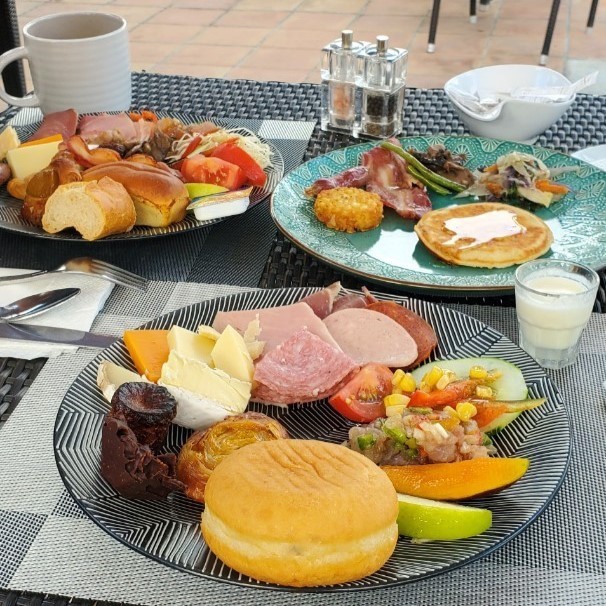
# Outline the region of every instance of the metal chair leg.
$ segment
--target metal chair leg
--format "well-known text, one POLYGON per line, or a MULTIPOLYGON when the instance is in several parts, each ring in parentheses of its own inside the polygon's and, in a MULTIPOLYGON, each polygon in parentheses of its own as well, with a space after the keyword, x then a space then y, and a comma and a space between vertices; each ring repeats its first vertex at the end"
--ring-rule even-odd
POLYGON ((588 19, 587 24, 587 32, 591 32, 593 28, 599 0, 592 0, 592 2, 588 19))
POLYGON ((557 18, 561 0, 553 0, 544 41, 539 62, 540 65, 546 65, 557 18))
POLYGON ((476 4, 476 0, 470 0, 470 22, 475 24, 476 22, 477 24, 477 15, 476 4))
POLYGON ((440 6, 440 0, 434 0, 433 3, 430 24, 427 52, 431 53, 435 52, 435 41, 437 30, 440 6))

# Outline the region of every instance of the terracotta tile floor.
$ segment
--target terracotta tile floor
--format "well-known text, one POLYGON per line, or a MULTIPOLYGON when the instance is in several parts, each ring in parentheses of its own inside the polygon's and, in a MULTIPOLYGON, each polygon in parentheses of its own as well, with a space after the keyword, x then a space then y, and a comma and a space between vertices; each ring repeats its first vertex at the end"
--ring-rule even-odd
MULTIPOLYGON (((389 34, 393 45, 407 47, 410 52, 408 85, 422 87, 441 87, 449 77, 470 68, 497 63, 538 63, 552 0, 493 0, 487 8, 479 6, 477 24, 469 23, 469 0, 450 0, 442 3, 435 54, 426 53, 432 0, 17 0, 17 9, 21 26, 36 17, 56 12, 76 10, 107 11, 123 15, 129 22, 133 70, 199 76, 304 82, 319 82, 320 47, 338 36, 342 28, 352 28, 356 39, 373 39, 378 34, 389 34)), ((606 2, 600 3, 594 33, 586 33, 585 26, 591 0, 563 0, 553 41, 548 66, 566 72, 567 60, 606 60, 606 2)))

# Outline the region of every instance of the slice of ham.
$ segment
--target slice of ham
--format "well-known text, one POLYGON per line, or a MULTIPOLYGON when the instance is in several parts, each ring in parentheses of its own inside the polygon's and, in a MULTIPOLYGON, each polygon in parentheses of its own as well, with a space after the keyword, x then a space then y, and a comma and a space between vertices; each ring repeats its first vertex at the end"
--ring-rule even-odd
POLYGON ((310 306, 302 301, 294 304, 278 307, 253 310, 229 311, 221 311, 216 314, 213 324, 213 328, 221 333, 228 324, 243 334, 251 321, 258 317, 261 329, 259 340, 265 342, 264 355, 276 348, 299 330, 305 327, 310 332, 318 336, 321 340, 335 348, 340 348, 324 324, 315 314, 310 306))
POLYGON ((108 114, 104 113, 97 115, 86 115, 81 117, 79 127, 79 133, 88 143, 100 143, 109 138, 115 137, 127 142, 137 141, 139 133, 134 123, 126 113, 122 112, 117 114, 108 114))
POLYGON ((387 315, 367 309, 349 308, 335 312, 325 318, 324 323, 342 350, 360 365, 375 363, 395 368, 407 367, 417 359, 418 351, 415 341, 403 327, 387 315))
POLYGON ((384 314, 392 319, 402 326, 410 335, 414 340, 417 346, 418 354, 411 366, 416 366, 428 358, 433 350, 437 345, 437 338, 435 332, 430 324, 416 313, 409 309, 392 301, 377 301, 368 305, 367 309, 375 311, 384 314))
POLYGON ((300 301, 306 303, 311 307, 314 312, 321 320, 332 312, 335 301, 340 291, 341 287, 340 282, 335 282, 327 287, 308 296, 300 301))
POLYGON ((366 167, 362 166, 358 166, 346 170, 331 177, 321 178, 317 180, 305 190, 306 195, 310 197, 314 197, 322 191, 339 187, 350 187, 363 188, 366 184, 368 180, 368 171, 366 167))
POLYGON ((78 123, 78 113, 73 109, 69 109, 64 111, 50 113, 44 116, 42 123, 37 130, 27 141, 32 141, 58 134, 62 135, 65 141, 75 134, 78 123))
POLYGON ((368 181, 366 187, 367 191, 377 193, 384 205, 393 209, 401 216, 407 219, 418 220, 427 212, 431 210, 431 202, 425 190, 415 185, 415 180, 407 171, 407 165, 404 159, 390 151, 381 147, 376 147, 362 154, 362 165, 368 169, 368 181))
POLYGON ((270 404, 289 404, 312 401, 324 398, 338 390, 342 384, 358 367, 355 361, 338 349, 328 344, 316 335, 304 328, 294 333, 288 339, 262 358, 255 366, 253 400, 270 404))
POLYGON ((363 296, 352 293, 349 293, 336 299, 333 305, 332 313, 333 313, 343 309, 354 308, 364 308, 367 306, 367 302, 363 296))

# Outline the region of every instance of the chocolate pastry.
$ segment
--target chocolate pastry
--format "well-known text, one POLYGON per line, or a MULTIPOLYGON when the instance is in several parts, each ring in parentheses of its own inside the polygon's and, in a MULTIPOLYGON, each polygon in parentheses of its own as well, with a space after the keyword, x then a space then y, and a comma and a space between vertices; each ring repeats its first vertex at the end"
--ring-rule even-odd
POLYGON ((128 426, 135 434, 140 444, 149 446, 152 450, 157 451, 163 444, 170 425, 176 414, 177 403, 173 397, 166 388, 152 383, 138 382, 132 382, 121 385, 115 392, 112 398, 109 416, 124 420, 128 426))
POLYGON ((135 434, 129 427, 125 421, 110 414, 106 417, 102 430, 101 453, 101 475, 116 491, 126 498, 149 499, 164 499, 171 491, 183 491, 184 485, 176 479, 176 456, 172 453, 155 456, 147 445, 140 445, 135 434))

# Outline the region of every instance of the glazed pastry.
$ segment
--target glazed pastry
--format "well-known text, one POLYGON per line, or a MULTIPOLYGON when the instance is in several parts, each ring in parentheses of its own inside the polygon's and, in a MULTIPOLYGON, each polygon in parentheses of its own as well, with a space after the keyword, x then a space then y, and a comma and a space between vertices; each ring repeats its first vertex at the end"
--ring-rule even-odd
POLYGON ((190 498, 203 503, 205 487, 211 473, 224 458, 233 452, 249 444, 257 442, 280 439, 285 439, 289 437, 285 428, 277 421, 263 414, 254 412, 248 412, 238 415, 230 416, 204 431, 195 432, 184 445, 179 455, 177 465, 177 478, 185 484, 185 494, 190 498))

